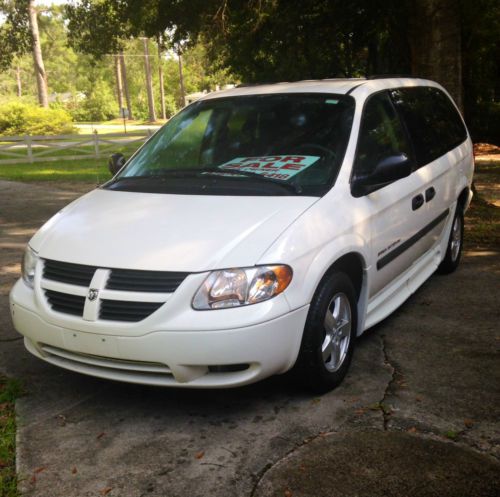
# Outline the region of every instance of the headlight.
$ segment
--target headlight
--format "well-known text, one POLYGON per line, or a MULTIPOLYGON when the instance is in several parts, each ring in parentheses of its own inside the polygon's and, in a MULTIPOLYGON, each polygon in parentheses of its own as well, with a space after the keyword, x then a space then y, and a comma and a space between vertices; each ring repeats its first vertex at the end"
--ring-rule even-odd
POLYGON ((212 272, 203 283, 195 295, 193 301, 193 308, 197 310, 203 310, 235 307, 253 304, 267 300, 277 295, 286 289, 292 278, 292 269, 285 265, 274 265, 272 266, 259 266, 248 268, 227 269, 212 272))
POLYGON ((22 265, 22 277, 24 281, 29 287, 33 288, 34 286, 35 269, 39 258, 37 254, 27 245, 23 258, 22 265))

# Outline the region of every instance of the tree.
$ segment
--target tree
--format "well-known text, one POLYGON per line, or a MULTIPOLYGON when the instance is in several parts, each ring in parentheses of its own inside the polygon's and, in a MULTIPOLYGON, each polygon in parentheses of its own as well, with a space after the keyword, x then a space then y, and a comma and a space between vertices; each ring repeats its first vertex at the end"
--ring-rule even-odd
POLYGON ((129 88, 125 58, 124 57, 123 50, 120 50, 119 54, 120 66, 122 75, 122 79, 123 89, 127 106, 128 115, 128 119, 133 119, 132 108, 129 88))
POLYGON ((48 90, 47 79, 42 54, 36 9, 34 5, 34 0, 29 0, 28 5, 28 12, 32 43, 32 52, 37 83, 39 103, 43 107, 48 107, 48 90))
POLYGON ((116 89, 117 95, 117 99, 120 111, 122 113, 123 105, 123 93, 122 78, 121 65, 119 55, 115 55, 113 56, 115 67, 116 89))
POLYGON ((156 122, 156 114, 155 109, 153 92, 152 75, 149 54, 149 49, 148 45, 149 41, 147 37, 142 38, 143 42, 144 50, 144 63, 146 79, 146 86, 148 99, 149 119, 150 122, 156 122))
POLYGON ((411 53, 412 74, 420 76, 437 81, 447 88, 460 108, 463 108, 461 33, 460 11, 455 0, 411 0, 410 5, 410 23, 409 38, 411 53))
POLYGON ((14 57, 22 55, 31 49, 33 57, 35 74, 37 79, 38 97, 40 105, 44 107, 48 107, 48 96, 47 79, 42 55, 38 25, 37 12, 34 4, 34 0, 1 0, 0 5, 0 11, 5 17, 5 21, 0 30, 0 66, 6 68, 10 66, 14 57))
POLYGON ((157 38, 158 60, 158 69, 159 85, 160 93, 161 115, 161 119, 166 119, 165 94, 164 85, 164 76, 162 58, 162 53, 164 49, 163 39, 161 34, 158 34, 157 38))

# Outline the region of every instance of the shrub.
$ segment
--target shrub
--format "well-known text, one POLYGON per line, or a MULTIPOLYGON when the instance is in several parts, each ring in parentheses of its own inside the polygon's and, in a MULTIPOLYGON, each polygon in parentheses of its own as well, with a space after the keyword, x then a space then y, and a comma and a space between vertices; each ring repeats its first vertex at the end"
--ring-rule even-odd
POLYGON ((64 109, 43 108, 33 104, 12 102, 6 104, 0 105, 0 135, 10 136, 17 135, 54 135, 71 133, 75 131, 72 122, 71 116, 64 109))
POLYGON ((101 81, 97 81, 89 93, 87 94, 85 99, 77 101, 71 102, 68 108, 75 121, 105 121, 117 117, 119 113, 118 105, 112 91, 108 85, 101 81))

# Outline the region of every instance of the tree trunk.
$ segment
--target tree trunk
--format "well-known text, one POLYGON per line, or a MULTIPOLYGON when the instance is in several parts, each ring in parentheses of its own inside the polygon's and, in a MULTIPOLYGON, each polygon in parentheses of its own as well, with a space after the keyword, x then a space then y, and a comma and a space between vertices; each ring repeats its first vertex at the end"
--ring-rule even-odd
POLYGON ((122 79, 120 59, 118 55, 114 55, 115 67, 116 89, 118 103, 120 111, 120 116, 123 117, 122 113, 123 111, 123 96, 122 79))
POLYGON ((16 78, 17 92, 17 96, 20 97, 22 96, 22 88, 21 75, 21 71, 19 66, 17 66, 16 69, 16 78))
POLYGON ((461 36, 461 30, 459 9, 456 2, 452 0, 410 0, 411 7, 409 19, 410 24, 409 41, 411 52, 412 74, 437 81, 447 89, 461 110, 463 106, 461 36))
POLYGON ((48 107, 48 96, 47 79, 43 61, 38 25, 36 9, 34 5, 34 0, 29 0, 28 8, 29 18, 29 22, 32 40, 32 51, 34 63, 34 67, 37 81, 38 99, 41 106, 48 107))
POLYGON ((148 42, 149 42, 148 38, 143 38, 144 50, 145 71, 146 75, 146 84, 148 100, 149 117, 149 121, 152 122, 156 121, 156 116, 154 102, 152 80, 151 68, 149 56, 148 42))
POLYGON ((120 63, 122 80, 123 90, 126 102, 128 113, 128 119, 133 119, 130 95, 129 91, 127 75, 126 69, 125 58, 122 51, 119 55, 120 63))
POLYGON ((183 73, 182 58, 181 53, 182 52, 178 51, 178 61, 179 71, 180 85, 181 105, 183 108, 186 105, 185 94, 184 82, 183 73))
POLYGON ((166 118, 165 98, 164 85, 164 77, 162 63, 161 39, 160 34, 157 39, 158 51, 158 65, 159 83, 160 91, 161 113, 161 118, 165 120, 166 118))

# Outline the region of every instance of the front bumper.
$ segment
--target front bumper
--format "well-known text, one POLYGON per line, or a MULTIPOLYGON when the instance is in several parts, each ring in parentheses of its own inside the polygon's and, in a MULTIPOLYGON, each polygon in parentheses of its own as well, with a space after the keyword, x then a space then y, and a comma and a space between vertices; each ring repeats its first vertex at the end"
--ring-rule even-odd
POLYGON ((67 326, 59 326, 42 318, 34 309, 28 309, 21 301, 27 290, 20 280, 11 291, 11 313, 15 328, 25 337, 25 346, 32 354, 52 364, 78 372, 104 378, 142 384, 199 388, 234 387, 251 383, 272 375, 286 372, 296 362, 309 305, 261 323, 228 329, 195 331, 167 331, 157 330, 137 336, 132 336, 103 333, 97 328, 91 332, 73 329, 67 326))

